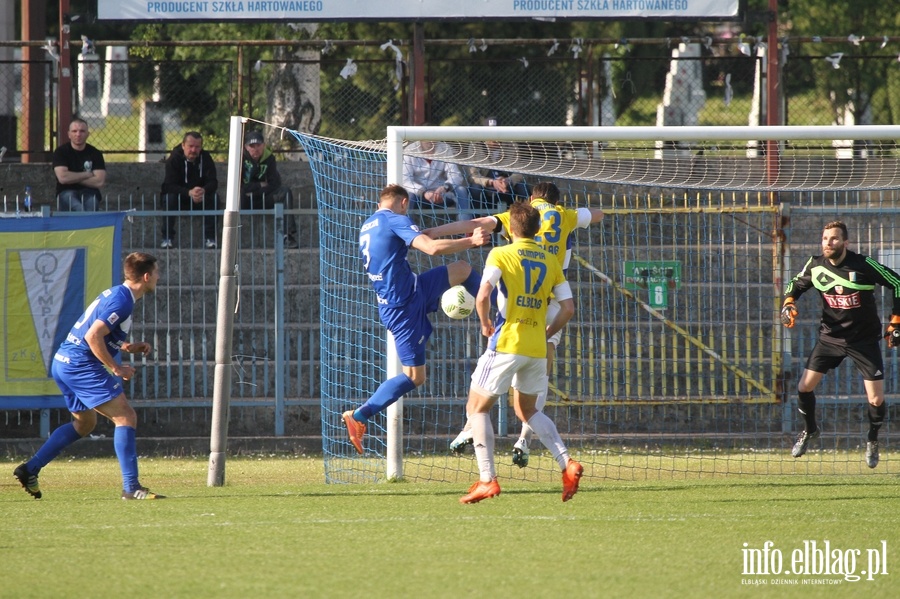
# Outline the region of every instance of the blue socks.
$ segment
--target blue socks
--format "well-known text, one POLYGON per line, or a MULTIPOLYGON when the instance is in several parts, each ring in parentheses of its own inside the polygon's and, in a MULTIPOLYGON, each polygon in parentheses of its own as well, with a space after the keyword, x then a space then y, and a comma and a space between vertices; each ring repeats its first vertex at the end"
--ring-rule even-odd
POLYGON ((372 396, 361 406, 354 413, 353 418, 360 422, 365 422, 374 415, 382 411, 395 402, 403 395, 415 389, 416 387, 412 380, 405 374, 401 374, 383 382, 372 396))
POLYGON ((131 493, 137 490, 140 486, 138 479, 138 466, 136 449, 135 428, 128 426, 117 426, 114 430, 114 449, 119 461, 123 479, 123 488, 125 492, 131 493))
POLYGON ((27 471, 31 474, 38 474, 40 470, 61 453, 65 448, 81 438, 81 436, 76 430, 73 423, 70 422, 55 429, 47 440, 30 460, 26 464, 27 471))

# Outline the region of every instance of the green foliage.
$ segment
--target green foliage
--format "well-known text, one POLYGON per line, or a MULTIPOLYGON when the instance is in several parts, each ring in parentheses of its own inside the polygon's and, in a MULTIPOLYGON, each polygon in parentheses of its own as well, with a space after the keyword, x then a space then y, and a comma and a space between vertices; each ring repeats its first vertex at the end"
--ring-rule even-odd
MULTIPOLYGON (((897 122, 897 114, 885 109, 886 103, 883 99, 885 94, 896 96, 900 92, 900 88, 888 89, 889 74, 894 68, 896 49, 881 50, 877 44, 867 43, 855 45, 846 40, 839 43, 809 43, 802 50, 806 54, 817 58, 800 67, 799 76, 785 77, 789 90, 797 90, 799 86, 816 89, 824 98, 830 98, 832 116, 842 115, 846 106, 851 103, 857 118, 868 110, 872 111, 874 123, 889 124, 897 122), (823 58, 843 52, 838 69, 823 58)), ((900 15, 895 11, 884 9, 884 3, 877 0, 860 0, 850 3, 837 3, 826 0, 792 0, 783 18, 790 23, 791 35, 847 38, 850 34, 878 41, 885 35, 893 35, 900 24, 900 15)))

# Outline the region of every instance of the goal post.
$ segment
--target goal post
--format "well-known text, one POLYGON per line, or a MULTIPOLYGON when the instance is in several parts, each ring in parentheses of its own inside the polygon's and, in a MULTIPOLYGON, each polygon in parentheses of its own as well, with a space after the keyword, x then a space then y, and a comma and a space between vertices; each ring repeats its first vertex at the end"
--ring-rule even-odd
MULTIPOLYGON (((569 275, 578 308, 558 347, 547 410, 572 452, 586 465, 586 477, 623 479, 701 475, 705 474, 867 472, 858 449, 865 441, 859 418, 865 400, 857 376, 846 364, 826 377, 821 396, 828 427, 821 449, 800 462, 788 454, 798 427, 795 405, 796 376, 814 340, 819 308, 812 299, 803 306, 800 326, 786 332, 777 319, 783 285, 806 257, 816 252, 823 219, 844 218, 857 234, 861 252, 879 257, 881 249, 900 246, 900 232, 892 229, 900 177, 900 127, 389 127, 385 140, 334 140, 293 132, 311 163, 320 213, 322 415, 326 478, 330 483, 394 479, 467 482, 478 471, 471 457, 451 455, 447 446, 464 423, 468 378, 483 347, 476 320, 452 321, 439 311, 431 317, 436 329, 429 343, 427 381, 390 412, 370 420, 365 455, 358 458, 349 443, 339 414, 365 401, 383 379, 400 370, 377 316, 373 293, 358 262, 358 227, 376 209, 378 193, 386 183, 402 183, 403 154, 424 156, 421 142, 437 142, 429 157, 467 168, 484 168, 520 174, 529 183, 550 179, 560 187, 566 207, 602 207, 604 222, 576 232, 569 275)), ((525 480, 557 480, 556 466, 535 439, 530 467, 514 469, 505 455, 518 433, 518 426, 499 412, 496 418, 500 475, 525 480)), ((424 228, 457 218, 456 210, 426 205, 409 213, 424 228)), ((409 253, 417 272, 449 260, 409 253)), ((460 255, 480 271, 488 249, 460 255)), ((477 205, 471 210, 481 216, 504 207, 477 205)), ((900 469, 884 459, 880 472, 900 469)), ((886 353, 888 371, 897 360, 886 353)), ((881 434, 891 440, 890 424, 881 434)))

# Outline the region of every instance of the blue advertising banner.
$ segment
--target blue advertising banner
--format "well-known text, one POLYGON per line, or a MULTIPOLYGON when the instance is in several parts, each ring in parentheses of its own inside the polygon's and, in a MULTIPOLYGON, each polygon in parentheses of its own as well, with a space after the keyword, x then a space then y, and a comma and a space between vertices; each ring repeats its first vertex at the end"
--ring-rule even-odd
POLYGON ((125 213, 103 213, 86 216, 55 216, 47 218, 0 218, 0 296, 2 300, 0 321, 0 409, 36 409, 64 407, 61 394, 50 374, 50 365, 54 354, 73 324, 89 304, 104 290, 122 281, 121 231, 125 213))

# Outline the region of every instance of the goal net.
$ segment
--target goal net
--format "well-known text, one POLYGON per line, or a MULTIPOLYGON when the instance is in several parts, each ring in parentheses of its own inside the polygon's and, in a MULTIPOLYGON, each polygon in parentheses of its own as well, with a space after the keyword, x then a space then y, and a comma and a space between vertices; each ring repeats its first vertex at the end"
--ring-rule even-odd
MULTIPOLYGON (((448 445, 464 425, 469 378, 485 345, 475 317, 453 321, 439 311, 431 316, 435 329, 428 346, 427 383, 369 422, 363 457, 348 442, 341 414, 362 404, 389 374, 399 372, 358 255, 359 227, 376 209, 379 190, 389 182, 402 182, 403 155, 454 163, 468 176, 472 167, 517 174, 528 184, 549 180, 559 185, 565 207, 600 207, 606 213, 603 222, 576 232, 569 274, 577 309, 558 346, 546 414, 555 422, 573 457, 582 462, 588 479, 679 478, 726 474, 818 474, 867 472, 864 453, 868 424, 862 380, 848 361, 827 375, 816 392, 823 435, 803 458, 793 460, 789 450, 802 426, 796 407, 796 381, 815 340, 821 307, 813 292, 799 300, 800 321, 792 331, 780 326, 779 307, 784 285, 818 249, 823 223, 839 218, 850 226, 853 249, 900 269, 900 239, 893 226, 900 183, 900 127, 635 127, 629 128, 391 127, 385 140, 357 142, 327 139, 293 132, 312 165, 319 212, 321 295, 321 381, 323 448, 328 482, 370 482, 403 476, 406 480, 472 482, 478 474, 470 446, 462 456, 451 452, 448 445)), ((503 396, 492 416, 497 436, 497 473, 504 479, 558 482, 558 466, 535 438, 527 468, 512 466, 510 450, 520 431, 508 396, 503 396)), ((427 204, 409 211, 422 229, 457 219, 460 210, 427 204)), ((890 415, 881 432, 882 458, 876 474, 894 473, 900 468, 892 456, 893 431, 890 415)), ((897 354, 884 348, 888 405, 897 391, 897 354)), ((417 273, 457 257, 433 258, 411 250, 410 260, 417 273)), ((457 256, 481 271, 489 247, 457 256)), ((474 192, 471 213, 484 216, 506 208, 479 201, 474 192)), ((881 315, 890 315, 890 297, 881 293, 881 315)))

